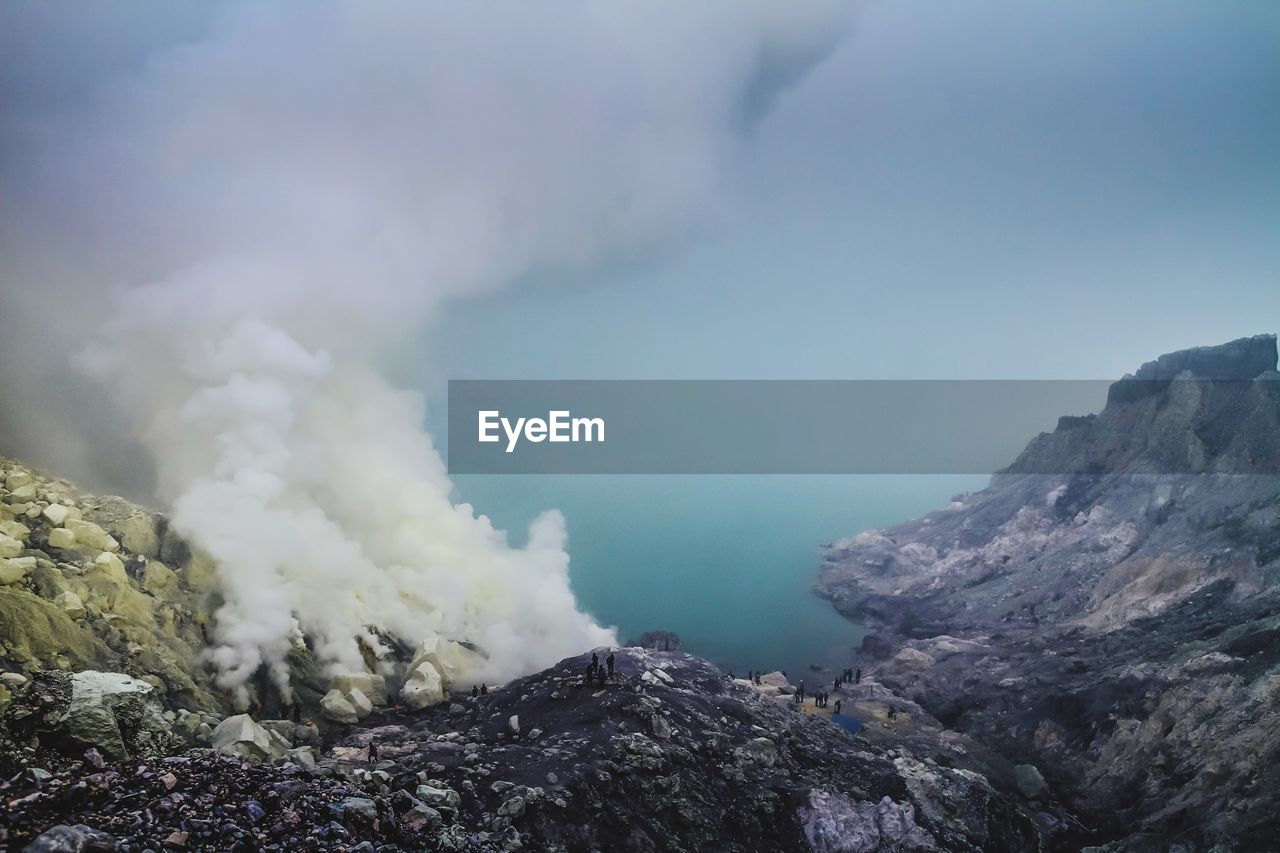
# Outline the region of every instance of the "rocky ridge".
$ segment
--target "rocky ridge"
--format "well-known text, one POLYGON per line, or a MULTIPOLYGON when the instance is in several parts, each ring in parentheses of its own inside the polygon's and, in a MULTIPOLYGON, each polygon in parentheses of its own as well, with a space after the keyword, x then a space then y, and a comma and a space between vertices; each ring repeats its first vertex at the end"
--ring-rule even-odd
POLYGON ((1280 388, 1274 335, 1166 355, 1112 385, 1106 407, 1096 416, 1062 418, 1055 432, 1041 435, 982 492, 956 497, 949 506, 920 519, 833 544, 815 589, 846 615, 876 630, 863 645, 863 665, 871 679, 946 725, 1035 770, 1051 793, 1079 815, 1086 832, 1058 840, 1066 850, 1090 840, 1113 850, 1280 850, 1280 475, 1280 388))
POLYGON ((632 648, 616 650, 616 672, 603 683, 585 678, 586 654, 481 696, 461 696, 421 711, 376 711, 363 723, 321 745, 283 749, 302 733, 240 715, 220 722, 208 748, 190 748, 171 756, 106 760, 97 749, 45 769, 34 764, 0 785, 2 842, 34 850, 147 849, 280 850, 693 850, 918 851, 1022 851, 1042 849, 1040 819, 1017 797, 1003 792, 967 764, 963 750, 937 742, 927 755, 855 737, 823 718, 802 712, 688 655, 632 648))

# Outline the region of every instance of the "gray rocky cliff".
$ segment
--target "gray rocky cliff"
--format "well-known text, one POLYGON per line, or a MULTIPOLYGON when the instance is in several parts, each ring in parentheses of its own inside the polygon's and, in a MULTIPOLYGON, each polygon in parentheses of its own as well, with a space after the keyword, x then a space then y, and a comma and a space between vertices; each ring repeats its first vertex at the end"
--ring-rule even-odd
POLYGON ((1280 396, 1274 335, 1165 355, 1112 386, 1105 409, 1096 416, 1063 418, 1054 432, 1034 438, 1020 457, 978 493, 960 496, 925 518, 857 536, 830 546, 816 589, 843 613, 875 630, 862 649, 869 676, 946 724, 1042 774, 1050 792, 1076 812, 1086 829, 1062 845, 1109 842, 1117 849, 1256 850, 1280 850, 1280 510, 1280 396))

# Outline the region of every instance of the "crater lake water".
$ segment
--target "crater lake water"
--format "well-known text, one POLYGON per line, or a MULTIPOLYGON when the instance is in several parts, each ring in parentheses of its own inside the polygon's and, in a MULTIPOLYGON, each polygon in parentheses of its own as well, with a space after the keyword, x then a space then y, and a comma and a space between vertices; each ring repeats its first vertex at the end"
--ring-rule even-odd
POLYGON ((457 495, 508 533, 512 545, 523 545, 528 523, 544 509, 559 509, 567 521, 571 583, 581 606, 603 624, 615 626, 624 644, 653 629, 679 633, 685 650, 707 658, 732 671, 784 669, 795 679, 817 667, 841 668, 852 664, 864 631, 811 591, 820 566, 822 544, 922 515, 945 505, 952 495, 985 487, 986 476, 477 476, 454 477, 457 495))

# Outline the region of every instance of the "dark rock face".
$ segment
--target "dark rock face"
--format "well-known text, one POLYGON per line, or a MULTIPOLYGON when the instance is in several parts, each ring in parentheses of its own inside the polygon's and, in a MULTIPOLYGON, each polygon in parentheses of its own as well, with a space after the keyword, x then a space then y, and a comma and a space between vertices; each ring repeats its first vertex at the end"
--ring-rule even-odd
POLYGON ((1040 436, 982 492, 960 498, 929 517, 839 542, 830 549, 816 589, 842 612, 877 631, 864 646, 864 667, 878 681, 919 704, 937 719, 1041 774, 1048 789, 1077 812, 1085 830, 1060 844, 1114 841, 1113 850, 1167 849, 1175 841, 1188 850, 1280 850, 1280 475, 1280 395, 1273 335, 1166 355, 1113 386, 1108 405, 1096 418, 1065 418, 1054 433, 1040 436), (1027 473, 1045 469, 1070 472, 1058 477, 1027 473))
POLYGON ((0 786, 6 809, 0 819, 0 843, 16 848, 44 831, 49 844, 86 826, 113 836, 120 849, 276 849, 373 850, 388 844, 410 850, 720 851, 1024 851, 1042 849, 1041 818, 964 765, 964 751, 934 744, 937 758, 852 736, 831 722, 767 697, 694 657, 632 648, 617 651, 616 674, 605 685, 586 683, 587 654, 479 697, 467 697, 417 713, 376 711, 371 723, 325 749, 316 766, 250 764, 198 749, 174 758, 74 765, 51 775, 25 774, 0 786))

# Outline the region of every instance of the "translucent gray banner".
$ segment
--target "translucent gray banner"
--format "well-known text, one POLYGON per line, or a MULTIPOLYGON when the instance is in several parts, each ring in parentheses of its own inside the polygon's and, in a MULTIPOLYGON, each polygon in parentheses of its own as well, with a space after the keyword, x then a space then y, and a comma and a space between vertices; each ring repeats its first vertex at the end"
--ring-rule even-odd
POLYGON ((1263 411, 1274 427, 1277 382, 1213 380, 1144 381, 1064 380, 817 380, 813 381, 719 380, 458 380, 449 382, 448 463, 450 474, 984 474, 1006 469, 1020 473, 1055 474, 1125 469, 1137 473, 1276 473, 1280 468, 1279 430, 1264 431, 1243 454, 1229 452, 1240 441, 1227 422, 1206 439, 1197 418, 1206 412, 1263 411))

